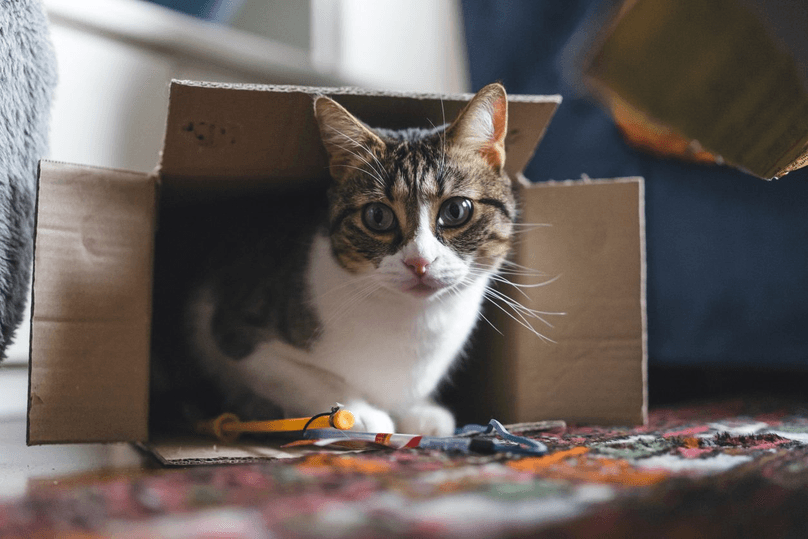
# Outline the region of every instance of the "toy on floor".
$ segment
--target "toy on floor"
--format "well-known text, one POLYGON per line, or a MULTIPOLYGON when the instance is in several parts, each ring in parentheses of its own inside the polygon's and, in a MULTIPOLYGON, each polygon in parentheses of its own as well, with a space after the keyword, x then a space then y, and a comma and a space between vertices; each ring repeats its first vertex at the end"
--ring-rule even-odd
POLYGON ((228 413, 222 414, 214 419, 197 423, 196 428, 197 433, 213 436, 224 442, 231 443, 237 440, 241 434, 248 433, 258 434, 273 433, 304 432, 308 429, 325 429, 330 427, 340 430, 348 430, 354 426, 355 418, 350 411, 335 406, 331 411, 316 415, 310 418, 299 418, 259 421, 242 422, 236 414, 228 413))
POLYGON ((311 429, 304 432, 302 440, 295 441, 282 446, 286 448, 304 446, 352 449, 369 449, 382 447, 390 449, 403 449, 412 448, 462 453, 475 453, 482 454, 505 453, 534 456, 540 456, 546 454, 548 450, 544 444, 536 440, 512 434, 497 420, 491 419, 487 425, 468 425, 458 429, 455 436, 441 437, 394 433, 341 432, 332 430, 321 430, 311 429))
POLYGON ((242 422, 235 414, 225 413, 211 420, 199 422, 196 426, 196 432, 214 437, 226 443, 235 442, 241 434, 280 434, 299 433, 299 439, 281 446, 286 448, 303 446, 357 449, 367 449, 383 447, 390 449, 414 448, 454 452, 491 454, 499 452, 534 456, 548 453, 546 446, 536 440, 511 434, 502 424, 493 419, 486 425, 467 425, 457 431, 455 436, 440 437, 395 433, 345 432, 354 426, 355 418, 351 412, 336 406, 331 411, 305 418, 242 422))

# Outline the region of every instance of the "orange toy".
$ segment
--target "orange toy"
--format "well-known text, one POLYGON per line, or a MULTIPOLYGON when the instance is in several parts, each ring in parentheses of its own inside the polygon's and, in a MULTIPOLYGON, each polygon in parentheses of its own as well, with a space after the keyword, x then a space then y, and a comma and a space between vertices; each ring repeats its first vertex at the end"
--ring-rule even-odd
POLYGON ((224 442, 230 443, 235 441, 242 433, 275 433, 301 431, 311 428, 316 429, 332 427, 341 430, 348 430, 354 426, 355 419, 352 413, 347 410, 335 408, 331 412, 316 415, 310 418, 300 418, 260 421, 254 421, 242 422, 236 414, 228 413, 222 414, 214 419, 200 422, 196 424, 196 431, 202 434, 213 436, 224 442))

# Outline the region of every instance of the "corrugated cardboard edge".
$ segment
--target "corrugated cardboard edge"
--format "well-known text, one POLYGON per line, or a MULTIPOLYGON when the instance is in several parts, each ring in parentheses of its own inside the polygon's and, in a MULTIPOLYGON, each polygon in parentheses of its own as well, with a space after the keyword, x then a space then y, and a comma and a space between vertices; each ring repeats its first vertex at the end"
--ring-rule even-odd
POLYGON ((32 250, 34 261, 32 262, 31 277, 31 297, 30 302, 31 313, 28 323, 29 330, 28 349, 29 354, 28 369, 28 375, 26 411, 26 446, 32 446, 30 418, 32 403, 32 378, 33 362, 32 358, 33 346, 33 328, 34 324, 33 309, 35 304, 36 288, 36 276, 35 259, 39 213, 40 178, 41 174, 42 160, 37 163, 37 176, 35 198, 33 238, 33 243, 32 250))
POLYGON ((640 228, 641 270, 641 302, 642 332, 643 336, 642 341, 642 372, 643 394, 642 416, 643 424, 647 424, 648 418, 649 395, 648 382, 648 316, 647 293, 647 243, 646 220, 645 191, 645 183, 644 178, 640 178, 639 186, 640 194, 639 212, 640 228))
MULTIPOLYGON (((34 349, 38 333, 36 329, 38 305, 36 301, 38 269, 36 265, 37 252, 40 245, 42 186, 42 165, 46 163, 55 168, 61 167, 94 174, 98 177, 104 176, 121 178, 126 177, 136 178, 136 183, 142 183, 145 189, 142 194, 152 194, 150 203, 144 202, 156 209, 156 178, 147 174, 108 168, 83 166, 55 161, 43 160, 39 163, 38 172, 34 243, 35 260, 32 275, 32 312, 30 322, 31 332, 29 340, 29 349, 31 357, 28 368, 29 372, 26 441, 28 445, 64 442, 60 436, 36 435, 32 434, 36 429, 32 420, 34 414, 35 384, 35 369, 43 367, 36 362, 39 351, 34 349)), ((100 430, 90 433, 86 428, 83 433, 71 438, 70 442, 93 442, 128 441, 147 438, 148 402, 148 375, 142 387, 146 399, 144 413, 123 413, 117 422, 96 425, 100 430)), ((151 293, 142 298, 142 315, 151 320, 151 293)), ((148 275, 142 275, 150 284, 154 260, 148 259, 148 275)), ((78 419, 83 429, 88 424, 93 424, 94 418, 85 418, 78 419)), ((140 335, 139 343, 148 347, 148 335, 140 335)), ((151 226, 153 230, 155 220, 151 219, 151 226)), ((103 306, 92 306, 96 308, 103 310, 103 306)), ((153 255, 152 249, 148 248, 151 257, 153 255)), ((53 414, 45 412, 46 417, 53 414)), ((44 415, 37 419, 43 421, 44 415)))
MULTIPOLYGON (((351 86, 335 87, 322 87, 291 85, 276 85, 214 82, 174 79, 171 84, 208 88, 216 88, 238 90, 261 91, 269 91, 281 93, 304 93, 314 95, 354 95, 376 97, 431 99, 437 100, 444 99, 467 101, 473 97, 475 93, 429 93, 377 90, 351 86)), ((550 103, 561 104, 562 96, 558 94, 546 95, 520 94, 508 94, 508 101, 531 103, 550 103)))
MULTIPOLYGON (((788 164, 774 171, 769 179, 778 179, 787 174, 801 168, 808 166, 808 143, 803 145, 801 150, 796 151, 803 151, 788 164)), ((800 148, 798 144, 796 148, 800 148)))

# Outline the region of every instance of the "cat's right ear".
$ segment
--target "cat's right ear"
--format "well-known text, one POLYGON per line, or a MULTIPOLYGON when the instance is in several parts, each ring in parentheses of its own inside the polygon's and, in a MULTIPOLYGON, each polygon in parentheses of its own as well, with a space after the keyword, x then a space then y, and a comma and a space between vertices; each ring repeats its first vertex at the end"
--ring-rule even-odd
POLYGON ((314 102, 315 117, 318 123, 323 143, 329 157, 329 166, 331 174, 334 179, 339 180, 348 175, 356 168, 361 168, 376 159, 375 154, 385 147, 384 142, 375 133, 338 103, 328 97, 320 96, 314 102))

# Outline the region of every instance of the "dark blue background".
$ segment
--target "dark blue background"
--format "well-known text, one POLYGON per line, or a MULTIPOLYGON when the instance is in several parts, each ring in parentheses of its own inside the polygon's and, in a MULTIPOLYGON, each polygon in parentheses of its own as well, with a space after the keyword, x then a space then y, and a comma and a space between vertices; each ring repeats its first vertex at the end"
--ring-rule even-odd
POLYGON ((649 359, 651 366, 744 366, 806 369, 808 353, 808 170, 798 170, 777 181, 767 182, 724 167, 697 165, 658 159, 631 149, 624 143, 610 118, 596 105, 580 96, 562 80, 559 56, 594 2, 587 0, 542 1, 528 0, 466 0, 462 2, 473 90, 493 81, 502 81, 510 93, 539 94, 561 94, 564 99, 525 175, 532 180, 579 178, 583 174, 596 178, 640 175, 646 179, 649 359))

